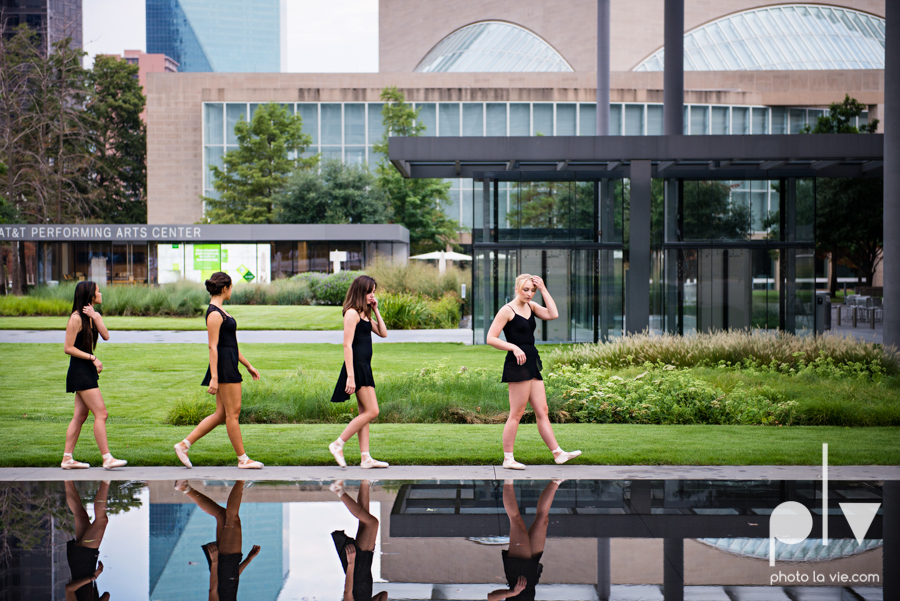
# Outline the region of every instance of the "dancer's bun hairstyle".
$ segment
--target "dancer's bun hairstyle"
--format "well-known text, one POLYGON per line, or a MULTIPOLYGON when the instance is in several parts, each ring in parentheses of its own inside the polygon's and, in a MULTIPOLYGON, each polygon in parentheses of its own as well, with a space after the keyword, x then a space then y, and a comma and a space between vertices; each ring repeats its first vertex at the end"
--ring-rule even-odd
POLYGON ((213 296, 221 295, 224 289, 232 285, 232 279, 227 273, 219 271, 214 273, 205 281, 205 285, 210 295, 213 296))

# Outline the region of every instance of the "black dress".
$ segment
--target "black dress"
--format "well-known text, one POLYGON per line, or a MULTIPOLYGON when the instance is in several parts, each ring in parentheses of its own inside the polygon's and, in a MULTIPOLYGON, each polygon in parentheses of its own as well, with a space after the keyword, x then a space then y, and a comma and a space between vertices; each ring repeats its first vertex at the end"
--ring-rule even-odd
MULTIPOLYGON (((239 585, 240 569, 240 564, 243 558, 242 553, 235 553, 231 554, 219 554, 217 560, 217 592, 219 596, 219 601, 233 601, 237 599, 237 594, 239 585)), ((209 551, 209 546, 217 543, 212 542, 201 546, 211 571, 212 568, 212 561, 209 551)))
POLYGON ((534 333, 536 325, 533 309, 530 316, 526 319, 514 311, 514 317, 504 326, 503 331, 505 335, 506 341, 519 347, 526 354, 526 361, 521 365, 517 364, 513 351, 508 351, 504 364, 502 377, 501 381, 505 383, 525 381, 533 379, 542 380, 541 372, 542 364, 535 343, 534 333))
POLYGON ((372 565, 375 552, 360 550, 354 539, 346 536, 345 531, 333 531, 332 537, 339 556, 345 575, 347 570, 347 559, 345 553, 345 547, 350 543, 357 547, 354 565, 353 586, 352 595, 355 601, 371 601, 373 588, 372 565))
MULTIPOLYGON (((93 362, 87 359, 78 358, 74 356, 70 356, 70 362, 66 379, 66 392, 70 393, 99 388, 98 383, 99 375, 93 362)), ((84 340, 84 330, 77 332, 74 346, 81 350, 84 340)))
MULTIPOLYGON (((353 366, 356 389, 366 386, 376 387, 371 367, 372 351, 372 322, 360 319, 356 326, 352 344, 353 366)), ((345 363, 343 364, 331 400, 333 402, 343 402, 349 400, 350 396, 345 390, 348 375, 345 363)))
MULTIPOLYGON (((210 304, 206 314, 207 319, 214 310, 222 314, 223 322, 220 327, 217 348, 218 359, 217 364, 218 384, 237 383, 243 382, 238 368, 239 362, 239 353, 236 335, 236 320, 214 305, 210 304)), ((211 380, 211 371, 209 367, 202 382, 202 386, 208 386, 211 380)))
POLYGON ((502 553, 504 569, 509 588, 515 588, 519 577, 524 576, 527 582, 526 586, 521 593, 512 597, 508 597, 508 601, 534 601, 536 592, 535 588, 539 581, 543 567, 540 561, 543 552, 536 554, 530 558, 522 558, 509 556, 508 551, 504 550, 502 553))
MULTIPOLYGON (((67 541, 67 560, 70 568, 71 578, 70 582, 85 578, 93 575, 97 568, 99 556, 99 549, 84 547, 76 544, 75 539, 67 541)), ((99 592, 95 582, 91 582, 84 585, 75 591, 77 601, 96 601, 99 597, 99 592)))

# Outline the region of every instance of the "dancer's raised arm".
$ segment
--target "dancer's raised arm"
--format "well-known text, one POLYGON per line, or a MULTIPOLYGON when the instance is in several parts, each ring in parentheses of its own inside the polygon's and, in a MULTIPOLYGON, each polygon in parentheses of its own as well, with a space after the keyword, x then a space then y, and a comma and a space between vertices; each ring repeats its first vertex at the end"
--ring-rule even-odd
POLYGON ((559 317, 559 313, 557 307, 548 290, 542 278, 533 275, 532 280, 537 290, 541 292, 545 307, 540 305, 534 301, 530 301, 529 304, 537 317, 545 321, 555 320, 559 317))

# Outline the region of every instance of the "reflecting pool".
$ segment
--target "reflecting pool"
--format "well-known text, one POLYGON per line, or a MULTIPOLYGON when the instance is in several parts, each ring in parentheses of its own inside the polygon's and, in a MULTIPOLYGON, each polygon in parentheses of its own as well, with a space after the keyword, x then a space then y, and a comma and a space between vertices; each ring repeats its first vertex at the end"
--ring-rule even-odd
POLYGON ((391 599, 521 601, 544 600, 881 600, 899 573, 886 564, 897 552, 898 482, 830 482, 824 500, 821 481, 622 480, 392 481, 278 482, 185 480, 114 482, 0 482, 0 600, 17 599, 193 599, 383 601, 391 599))

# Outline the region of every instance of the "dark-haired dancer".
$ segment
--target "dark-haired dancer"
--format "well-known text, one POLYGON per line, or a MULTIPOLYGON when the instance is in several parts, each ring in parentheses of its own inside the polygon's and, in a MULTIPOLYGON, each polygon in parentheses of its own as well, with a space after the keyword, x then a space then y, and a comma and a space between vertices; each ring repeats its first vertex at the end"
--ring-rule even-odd
POLYGON ((555 480, 548 483, 538 499, 535 518, 530 528, 526 528, 525 522, 521 515, 515 493, 514 480, 505 480, 503 488, 503 504, 510 522, 509 546, 507 550, 502 551, 503 566, 509 588, 493 591, 487 596, 488 601, 498 601, 505 599, 516 601, 534 601, 536 590, 543 568, 540 562, 546 541, 550 510, 557 490, 563 480, 555 480))
POLYGON ((71 357, 66 379, 66 392, 75 393, 74 415, 67 429, 64 454, 61 465, 62 469, 81 469, 90 467, 88 463, 74 461, 73 453, 83 425, 89 412, 94 414, 94 435, 103 459, 102 467, 109 469, 125 466, 127 461, 114 458, 110 453, 107 440, 106 425, 108 414, 98 383, 99 375, 103 368, 102 363, 93 354, 99 336, 109 341, 109 333, 103 322, 101 315, 94 309, 93 304, 102 302, 102 295, 96 283, 84 280, 76 285, 72 312, 67 325, 63 351, 71 357))
POLYGON ((207 543, 201 546, 208 563, 210 571, 209 601, 229 601, 237 599, 240 575, 259 553, 261 549, 259 545, 253 545, 246 559, 242 557, 242 526, 239 513, 245 481, 236 481, 229 495, 224 508, 202 493, 190 487, 187 481, 182 480, 175 483, 175 489, 185 494, 205 513, 216 519, 216 537, 214 542, 207 543))
POLYGON ((514 445, 519 423, 529 402, 534 411, 540 435, 552 453, 558 465, 581 455, 581 451, 565 452, 558 445, 550 421, 545 389, 541 374, 542 365, 535 344, 534 332, 536 327, 535 314, 543 320, 552 320, 560 317, 557 308, 542 279, 528 274, 520 274, 515 281, 515 299, 501 308, 494 319, 487 336, 487 344, 507 352, 501 381, 509 384, 510 412, 503 431, 504 469, 525 469, 524 465, 514 460, 514 445), (537 290, 541 292, 546 308, 531 300, 537 290), (505 334, 506 342, 499 338, 501 331, 505 334))
POLYGON ((73 481, 64 482, 67 505, 74 516, 75 538, 67 542, 66 554, 71 576, 71 580, 65 586, 65 601, 107 601, 111 595, 107 592, 100 596, 96 581, 105 568, 99 560, 99 548, 108 525, 107 502, 110 481, 101 482, 94 499, 94 518, 92 522, 82 503, 80 495, 73 481))
POLYGON ((243 364, 254 380, 259 380, 260 374, 239 351, 236 336, 236 320, 223 309, 223 303, 232 296, 232 281, 230 276, 223 272, 216 272, 205 283, 211 297, 206 316, 209 344, 209 366, 201 385, 208 386, 207 392, 216 396, 216 411, 208 416, 182 441, 174 445, 175 452, 185 466, 191 468, 192 464, 188 456, 190 446, 221 424, 225 423, 228 436, 238 457, 238 467, 244 469, 260 469, 264 465, 260 462, 251 460, 245 453, 239 423, 242 388, 242 378, 237 363, 243 364))
POLYGON ((347 426, 339 437, 327 447, 341 467, 347 466, 342 452, 344 445, 353 435, 358 433, 362 468, 387 468, 389 463, 373 459, 369 451, 369 423, 378 417, 379 411, 375 390, 375 383, 371 368, 372 348, 371 333, 375 333, 383 338, 387 337, 387 330, 378 308, 374 293, 377 285, 374 279, 368 276, 359 276, 351 284, 343 304, 344 326, 343 346, 344 362, 331 401, 344 403, 354 392, 357 398, 358 414, 347 426), (374 313, 377 323, 371 322, 374 313))
POLYGON ((359 489, 358 497, 355 501, 343 489, 343 481, 337 481, 329 487, 339 498, 352 515, 360 521, 355 538, 348 537, 344 531, 332 531, 332 537, 345 574, 345 583, 342 601, 387 601, 388 596, 385 590, 376 595, 372 595, 373 584, 372 565, 379 524, 378 519, 369 512, 370 482, 362 479, 359 489))

